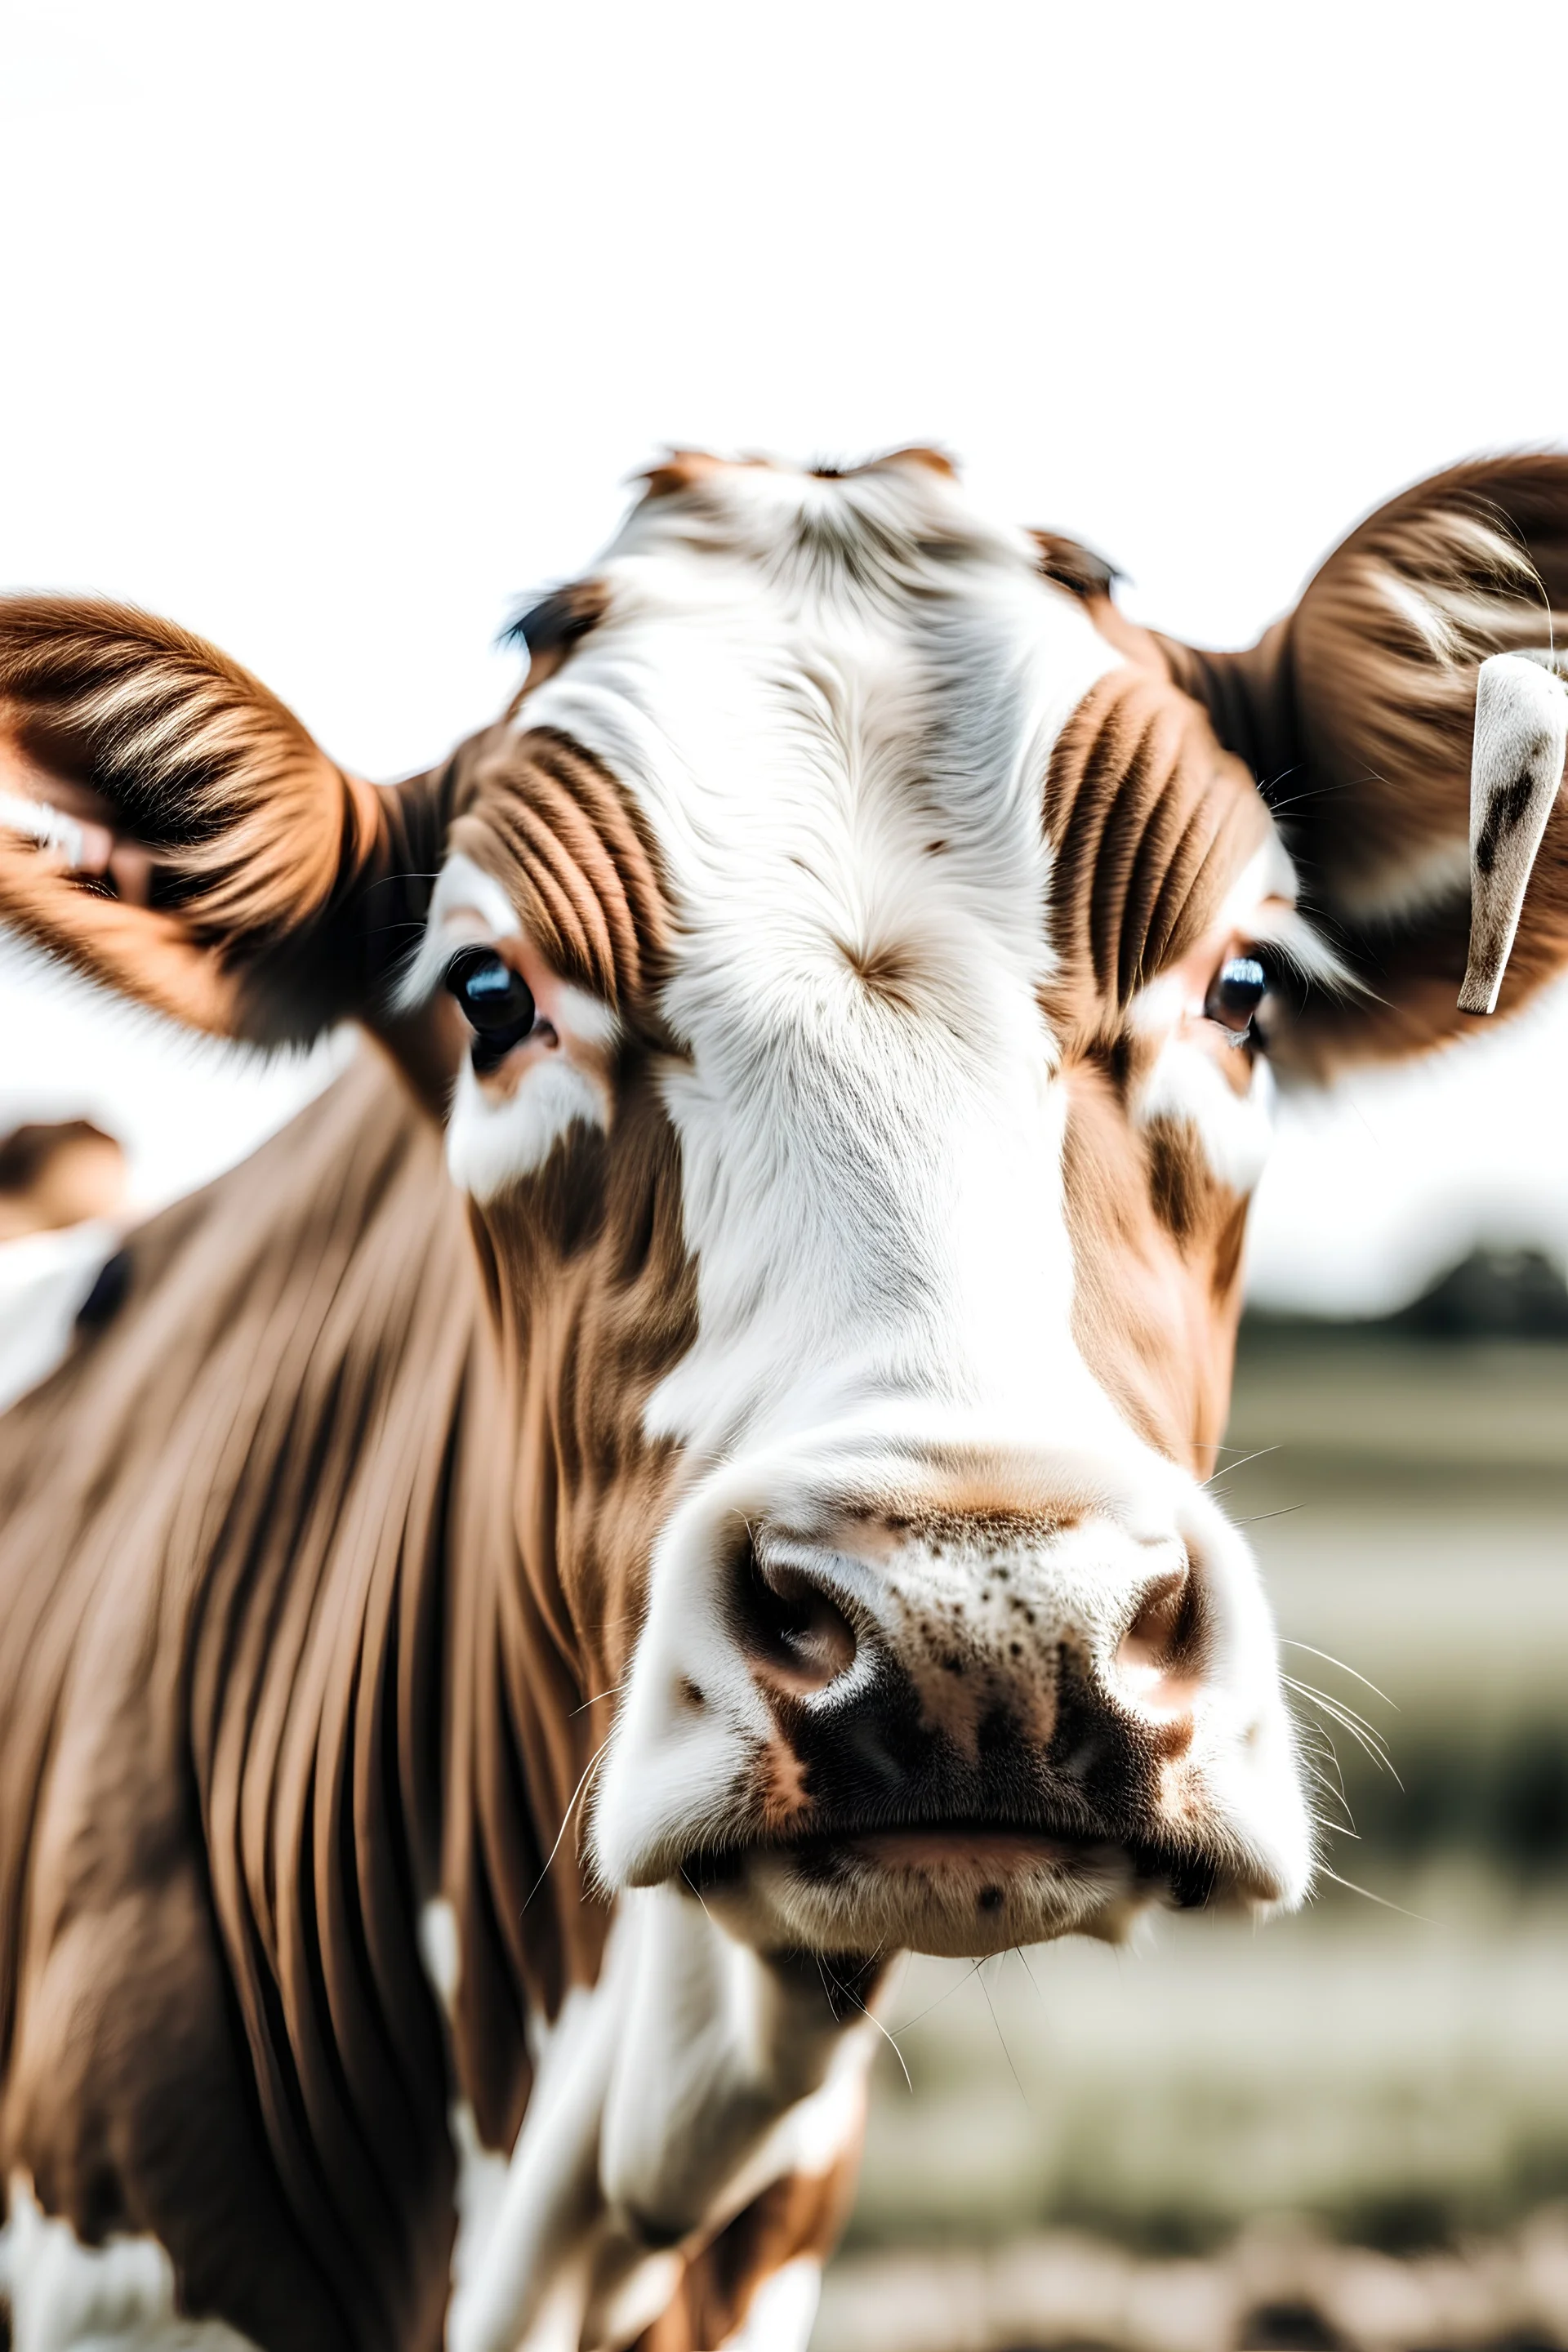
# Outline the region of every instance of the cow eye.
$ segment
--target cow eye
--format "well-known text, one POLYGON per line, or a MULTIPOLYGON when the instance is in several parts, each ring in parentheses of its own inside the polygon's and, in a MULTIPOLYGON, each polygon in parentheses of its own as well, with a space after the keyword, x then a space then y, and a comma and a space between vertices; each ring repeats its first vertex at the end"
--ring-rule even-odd
POLYGON ((475 947, 458 950, 447 966, 443 982, 476 1034, 472 1054, 474 1067, 480 1072, 494 1068, 510 1048, 529 1034, 535 1025, 535 1002, 524 980, 494 950, 475 947))
POLYGON ((1237 1045, 1244 1042, 1252 1034, 1254 1018, 1268 990, 1268 976, 1262 962, 1253 954, 1228 957, 1216 972, 1205 1003, 1205 1015, 1218 1024, 1237 1045))

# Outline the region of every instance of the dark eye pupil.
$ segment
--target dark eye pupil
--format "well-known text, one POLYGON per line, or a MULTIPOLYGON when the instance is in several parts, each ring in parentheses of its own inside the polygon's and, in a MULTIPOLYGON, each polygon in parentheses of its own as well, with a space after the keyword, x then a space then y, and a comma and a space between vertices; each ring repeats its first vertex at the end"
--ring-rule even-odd
POLYGON ((476 1068, 493 1066, 510 1048, 531 1032, 535 1021, 534 1000, 524 980, 493 950, 476 948, 460 950, 447 964, 444 982, 477 1034, 474 1053, 476 1068))
POLYGON ((1211 985, 1205 1006, 1205 1015, 1227 1032, 1233 1043, 1242 1044, 1253 1036, 1253 1019, 1268 991, 1268 978, 1261 961, 1252 956, 1238 956, 1226 960, 1211 985))
POLYGON ((1248 1016, 1256 1011, 1267 992, 1268 981, 1263 966, 1254 958, 1239 957, 1228 961, 1221 969, 1216 981, 1215 992, 1222 1010, 1236 1015, 1248 1016))

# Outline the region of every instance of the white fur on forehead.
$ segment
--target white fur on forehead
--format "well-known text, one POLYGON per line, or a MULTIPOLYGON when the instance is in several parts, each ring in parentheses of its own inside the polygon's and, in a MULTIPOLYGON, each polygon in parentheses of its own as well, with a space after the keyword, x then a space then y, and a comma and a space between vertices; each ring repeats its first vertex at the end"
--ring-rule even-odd
POLYGON ((1070 1258, 1060 1200, 1061 1122, 1039 992, 1049 970, 1044 787, 1058 734, 1090 685, 1118 660, 1073 599, 1037 578, 1027 541, 986 524, 942 474, 908 464, 838 481, 741 468, 700 475, 690 491, 639 507, 597 571, 605 613, 561 671, 529 697, 521 724, 558 728, 603 761, 636 801, 662 862, 675 919, 662 1013, 691 1059, 666 1078, 666 1100, 680 1139, 686 1234, 698 1265, 700 1340, 650 1410, 660 1427, 709 1437, 760 1412, 825 1410, 824 1388, 915 1384, 969 1396, 1034 1393, 1068 1339, 1070 1258))
POLYGON ((809 964, 812 942, 874 952, 915 923, 934 951, 950 924, 999 926, 1043 972, 1046 963, 1043 791, 1051 751, 1063 722, 1090 685, 1118 660, 1075 602, 1039 579, 1027 535, 990 523, 946 474, 916 460, 827 479, 770 467, 717 467, 636 508, 595 574, 607 610, 564 669, 529 698, 521 724, 559 728, 601 757, 640 803, 668 867, 681 919, 678 965, 766 911, 809 964))
POLYGON ((684 548, 767 568, 780 590, 819 593, 830 582, 868 593, 918 581, 932 562, 957 559, 1005 563, 1029 573, 1036 569, 1037 551, 1027 533, 988 518, 946 468, 918 458, 896 457, 861 470, 834 476, 769 464, 716 464, 695 470, 685 487, 647 497, 633 509, 610 551, 611 557, 684 548))

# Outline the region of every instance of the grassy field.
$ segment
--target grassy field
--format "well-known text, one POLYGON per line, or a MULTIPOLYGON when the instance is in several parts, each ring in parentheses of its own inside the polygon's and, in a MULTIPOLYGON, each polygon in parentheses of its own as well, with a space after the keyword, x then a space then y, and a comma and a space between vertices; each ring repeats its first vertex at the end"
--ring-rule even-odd
POLYGON ((1543 1343, 1420 1342, 1386 1332, 1262 1328, 1246 1337, 1224 1486, 1259 1553, 1294 1675, 1364 1714, 1386 1745, 1400 1781, 1381 1771, 1319 1702, 1298 1702, 1326 1777, 1345 1788, 1323 1811, 1359 1832, 1331 1838, 1331 1866, 1368 1895, 1328 1884, 1302 1916, 1261 1929, 1215 1917, 1160 1921, 1142 1951, 1070 1943, 986 1964, 910 1962, 888 2014, 902 2059, 882 2053, 852 2248, 981 2245, 1070 2223, 1152 2255, 1202 2249, 1294 2216, 1299 2224, 1386 2248, 1438 2243, 1474 2231, 1507 2231, 1568 2183, 1568 1349, 1543 1343))

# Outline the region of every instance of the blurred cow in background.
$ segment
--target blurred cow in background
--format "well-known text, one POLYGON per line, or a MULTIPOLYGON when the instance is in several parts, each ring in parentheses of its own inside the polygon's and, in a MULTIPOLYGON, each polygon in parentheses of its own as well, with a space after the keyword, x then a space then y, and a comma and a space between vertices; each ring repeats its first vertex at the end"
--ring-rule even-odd
POLYGON ((191 1025, 282 1044, 354 1017, 383 1045, 248 1164, 145 1227, 122 1259, 117 1302, 0 1432, 0 2267, 18 2352, 77 2344, 346 2348, 801 2345, 852 2172, 877 1989, 898 1949, 981 1955, 1076 1929, 1114 1937, 1149 1904, 1295 1903, 1311 1873, 1309 1818, 1255 1566, 1205 1486, 1226 1411, 1247 1200, 1266 1152, 1273 1081, 1439 1045, 1472 1010, 1519 1004, 1568 958, 1563 690, 1549 654, 1568 593, 1568 460, 1461 467, 1373 516, 1250 654, 1201 654, 1125 622, 1107 567, 1075 544, 989 525, 935 455, 910 450, 840 475, 681 456, 660 467, 604 561, 523 618, 529 672, 512 708, 436 772, 383 789, 342 772, 247 674, 177 627, 103 603, 25 598, 0 609, 0 912, 49 953, 191 1025))
POLYGON ((118 1141, 89 1120, 24 1123, 0 1139, 0 1244, 37 1233, 59 1231, 84 1221, 96 1221, 115 1215, 122 1208, 125 1190, 125 1156, 118 1141))
POLYGON ((101 1268, 124 1227, 128 1169, 120 1141, 86 1118, 22 1123, 0 1139, 0 1412, 51 1369, 68 1342, 77 1316, 99 1282, 101 1268))

